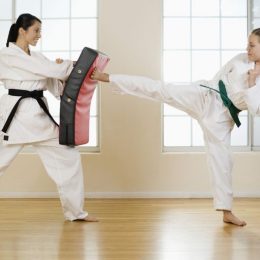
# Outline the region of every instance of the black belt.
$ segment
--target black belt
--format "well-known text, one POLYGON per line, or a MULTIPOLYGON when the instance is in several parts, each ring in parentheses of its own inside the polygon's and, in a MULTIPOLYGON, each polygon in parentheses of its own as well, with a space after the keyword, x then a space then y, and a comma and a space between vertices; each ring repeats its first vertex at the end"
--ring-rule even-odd
POLYGON ((217 90, 204 85, 199 85, 201 86, 212 90, 219 93, 223 102, 223 103, 228 109, 230 113, 232 118, 237 126, 238 128, 241 124, 241 123, 238 116, 239 112, 241 112, 242 111, 238 109, 229 98, 227 94, 226 88, 224 83, 221 79, 218 84, 219 86, 219 91, 217 90))
POLYGON ((6 133, 14 117, 21 100, 25 98, 32 98, 36 99, 39 105, 54 123, 54 124, 58 126, 58 125, 49 112, 49 111, 46 105, 42 99, 43 95, 43 91, 34 90, 34 91, 21 90, 15 89, 9 89, 9 90, 8 94, 14 96, 20 96, 20 97, 11 111, 7 119, 3 128, 2 127, 2 132, 6 133))

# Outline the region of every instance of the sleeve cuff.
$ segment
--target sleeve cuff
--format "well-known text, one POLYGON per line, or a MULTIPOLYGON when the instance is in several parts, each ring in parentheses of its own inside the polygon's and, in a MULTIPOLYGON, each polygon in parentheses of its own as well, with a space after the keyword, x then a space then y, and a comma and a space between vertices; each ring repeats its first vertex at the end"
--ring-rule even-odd
POLYGON ((260 102, 259 104, 260 96, 260 86, 255 85, 245 90, 244 95, 244 99, 247 105, 249 112, 254 115, 260 114, 259 112, 259 108, 260 102))

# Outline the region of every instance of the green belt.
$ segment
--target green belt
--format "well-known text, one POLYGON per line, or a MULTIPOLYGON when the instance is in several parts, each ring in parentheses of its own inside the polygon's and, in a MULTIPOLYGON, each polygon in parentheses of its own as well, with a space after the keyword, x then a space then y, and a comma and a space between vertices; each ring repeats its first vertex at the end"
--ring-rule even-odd
POLYGON ((239 112, 241 112, 242 111, 238 109, 229 98, 227 94, 226 88, 224 83, 221 79, 218 84, 219 87, 219 91, 217 90, 204 85, 200 84, 200 86, 210 89, 220 94, 222 100, 224 105, 227 107, 234 121, 238 128, 241 124, 241 123, 238 116, 239 112))

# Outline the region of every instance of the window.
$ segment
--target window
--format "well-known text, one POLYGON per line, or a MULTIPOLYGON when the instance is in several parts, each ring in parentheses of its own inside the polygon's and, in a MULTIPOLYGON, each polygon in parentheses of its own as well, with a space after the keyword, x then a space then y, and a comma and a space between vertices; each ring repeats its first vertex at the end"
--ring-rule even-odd
MULTIPOLYGON (((251 28, 259 28, 260 26, 260 3, 258 0, 254 0, 252 4, 252 9, 251 13, 252 19, 251 25, 250 23, 251 28)), ((252 144, 255 150, 259 150, 260 144, 260 134, 259 136, 260 128, 260 117, 255 117, 253 120, 253 125, 252 129, 253 133, 253 139, 252 144)))
MULTIPOLYGON (((13 16, 12 7, 12 0, 0 0, 0 36, 1 34, 0 41, 0 48, 4 47, 6 43, 7 37, 9 30, 10 27, 12 23, 12 14, 13 16)), ((1 85, 1 82, 0 84, 0 95, 1 95, 7 92, 6 91, 1 85)))
MULTIPOLYGON (((39 51, 52 60, 57 58, 77 60, 83 47, 87 46, 91 48, 97 49, 97 0, 12 0, 0 0, 0 31, 1 37, 0 48, 4 47, 5 45, 9 29, 11 25, 21 13, 30 13, 38 17, 42 20, 42 37, 37 46, 32 49, 39 51)), ((98 117, 97 100, 98 94, 96 90, 92 100, 90 115, 90 142, 86 145, 88 150, 96 150, 99 144, 98 131, 98 117)), ((54 98, 51 94, 46 92, 45 95, 47 97, 51 113, 58 122, 59 120, 59 101, 54 98)), ((4 90, 1 88, 1 94, 4 90)))
MULTIPOLYGON (((245 0, 180 0, 163 0, 163 27, 164 31, 163 42, 163 77, 164 81, 170 81, 183 83, 183 84, 192 82, 202 79, 211 79, 219 69, 231 58, 237 54, 245 51, 247 45, 248 23, 250 16, 247 11, 250 6, 255 4, 254 11, 254 16, 259 18, 254 21, 260 24, 260 17, 259 4, 258 9, 255 3, 245 0)), ((202 132, 197 122, 185 113, 164 104, 163 111, 163 140, 164 150, 195 150, 204 145, 202 132)), ((232 133, 231 144, 234 146, 244 147, 246 150, 251 144, 251 126, 250 128, 251 120, 246 111, 240 112, 240 120, 242 124, 239 129, 235 127, 232 133)), ((255 120, 255 125, 260 125, 260 120, 255 120)), ((260 143, 260 138, 253 137, 260 143)))

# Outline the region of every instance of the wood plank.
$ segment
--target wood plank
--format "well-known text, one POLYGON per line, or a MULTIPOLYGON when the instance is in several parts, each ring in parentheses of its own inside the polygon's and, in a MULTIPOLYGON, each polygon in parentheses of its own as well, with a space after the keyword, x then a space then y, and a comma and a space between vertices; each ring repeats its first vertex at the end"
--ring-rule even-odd
POLYGON ((85 203, 89 212, 99 218, 99 223, 71 222, 64 221, 59 200, 55 199, 0 199, 0 259, 7 260, 34 260, 38 259, 49 260, 131 260, 198 260, 232 260, 252 260, 260 258, 260 199, 236 199, 234 205, 234 212, 249 223, 246 227, 239 227, 222 223, 222 213, 213 211, 211 199, 87 199, 85 203))

